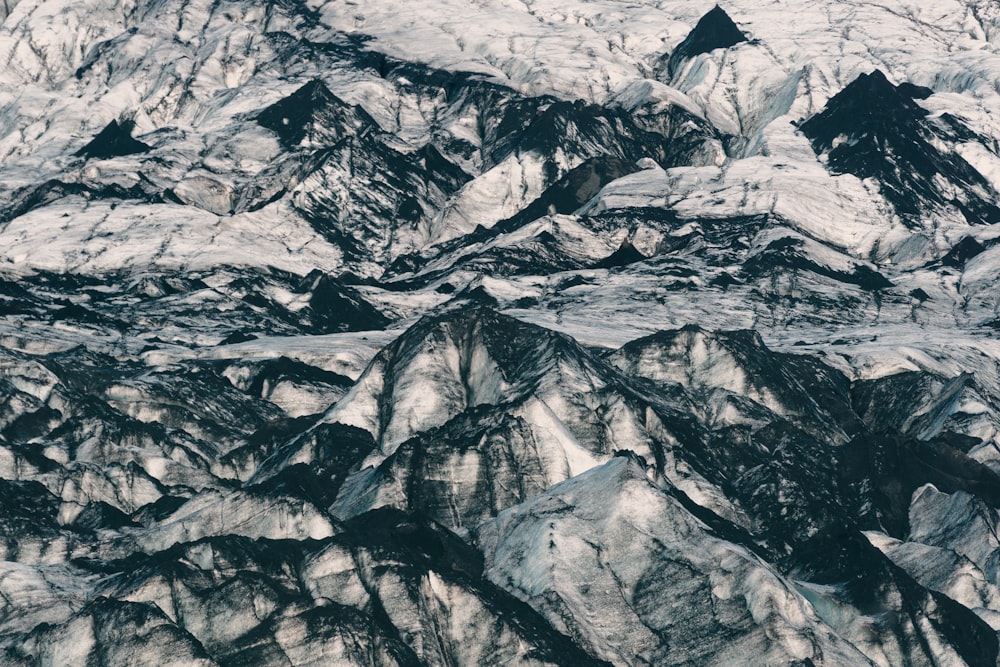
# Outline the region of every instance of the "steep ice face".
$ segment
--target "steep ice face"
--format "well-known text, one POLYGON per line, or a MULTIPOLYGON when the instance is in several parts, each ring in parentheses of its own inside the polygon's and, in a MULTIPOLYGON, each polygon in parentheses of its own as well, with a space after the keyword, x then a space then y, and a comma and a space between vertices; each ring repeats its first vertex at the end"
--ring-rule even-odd
POLYGON ((206 667, 216 664, 196 639, 168 619, 159 608, 151 604, 134 603, 100 598, 63 623, 40 626, 8 651, 13 664, 43 664, 86 665, 100 659, 108 664, 123 663, 136 660, 149 661, 176 667, 187 665, 206 667))
POLYGON ((909 536, 911 541, 944 548, 945 544, 958 554, 967 558, 985 572, 989 581, 997 582, 996 550, 998 546, 996 540, 994 510, 969 494, 962 492, 950 494, 942 493, 929 484, 915 492, 913 502, 910 509, 912 522, 909 536))
MULTIPOLYGON (((478 306, 421 321, 376 357, 348 394, 324 415, 324 422, 340 422, 365 428, 382 444, 384 454, 391 454, 400 443, 422 430, 440 426, 461 412, 479 405, 518 405, 533 397, 547 404, 559 418, 578 425, 594 422, 587 396, 605 391, 606 380, 600 376, 603 364, 569 339, 478 306)), ((597 446, 594 436, 587 441, 597 446)))
POLYGON ((670 663, 728 664, 749 652, 766 664, 792 664, 809 659, 821 664, 869 664, 868 660, 821 622, 810 605, 751 551, 716 538, 676 500, 652 483, 636 458, 618 457, 603 466, 565 482, 481 525, 476 534, 486 556, 486 572, 492 581, 508 587, 587 647, 615 664, 630 664, 637 660, 670 663), (758 636, 764 632, 771 640, 763 650, 758 636))
MULTIPOLYGON (((628 388, 616 386, 613 372, 572 342, 556 335, 479 308, 420 323, 376 359, 346 396, 324 416, 325 423, 348 423, 368 430, 381 445, 345 482, 331 511, 344 518, 386 505, 425 512, 449 527, 467 530, 481 520, 557 482, 580 473, 604 461, 616 447, 631 443, 653 458, 658 437, 674 437, 661 425, 655 437, 647 432, 640 397, 628 388), (425 390, 431 382, 441 387, 430 394, 425 390)), ((295 449, 281 465, 316 461, 308 446, 295 449)))
POLYGON ((650 461, 655 474, 725 520, 753 533, 762 549, 782 557, 849 522, 905 522, 906 501, 920 479, 956 477, 971 488, 979 488, 991 474, 983 464, 958 449, 964 442, 937 431, 917 434, 895 419, 930 410, 935 423, 951 418, 956 405, 923 409, 921 395, 902 396, 879 418, 865 409, 865 385, 853 389, 845 376, 807 356, 773 353, 752 332, 709 333, 694 327, 637 340, 607 357, 610 365, 561 337, 478 307, 419 322, 377 358, 344 397, 322 419, 331 434, 293 438, 258 468, 255 479, 270 479, 303 463, 320 478, 333 477, 323 501, 337 517, 348 518, 385 505, 424 513, 461 532, 552 485, 602 464, 616 449, 634 448, 650 461), (352 443, 347 475, 324 464, 329 440, 352 443), (369 433, 372 440, 336 435, 341 423, 369 433), (504 380, 484 393, 477 371, 504 380), (432 381, 442 386, 430 397, 420 391, 432 381), (408 406, 409 421, 403 421, 391 411, 408 406), (473 363, 477 349, 490 364, 473 363))
MULTIPOLYGON (((355 385, 323 418, 326 423, 345 423, 367 429, 380 445, 345 482, 331 511, 344 518, 386 505, 422 511, 453 528, 467 530, 478 522, 552 484, 594 466, 610 453, 609 437, 620 425, 635 434, 642 430, 628 405, 621 405, 621 415, 595 416, 593 406, 604 405, 612 411, 615 399, 585 353, 569 341, 486 310, 472 310, 450 317, 419 323, 373 362, 355 385), (438 389, 427 392, 430 383, 438 389)), ((315 460, 301 448, 284 463, 315 460)))
POLYGON ((552 485, 598 464, 602 458, 585 449, 542 402, 533 401, 512 415, 502 417, 484 410, 472 411, 423 436, 409 439, 377 467, 366 467, 348 476, 330 511, 338 517, 351 517, 382 506, 398 507, 422 512, 454 530, 466 532, 482 520, 533 496, 552 485))
POLYGON ((293 664, 369 664, 373 657, 383 664, 467 663, 516 661, 526 664, 605 664, 586 654, 527 606, 485 580, 480 556, 471 548, 438 527, 401 513, 384 510, 338 528, 338 535, 321 540, 279 540, 221 536, 180 543, 122 560, 107 560, 118 570, 116 576, 97 579, 84 572, 25 572, 10 579, 4 591, 20 604, 32 587, 32 578, 47 575, 63 587, 72 582, 86 600, 78 603, 65 591, 69 608, 47 610, 49 622, 17 637, 5 655, 28 662, 65 659, 67 664, 86 664, 91 653, 139 657, 148 655, 132 642, 150 635, 147 650, 175 648, 176 659, 191 664, 214 664, 227 661, 273 662, 279 655, 294 660, 293 664))
POLYGON ((372 363, 347 395, 327 412, 324 418, 328 423, 339 422, 364 428, 374 435, 386 453, 391 453, 399 443, 420 431, 441 425, 460 411, 484 403, 494 404, 500 401, 508 384, 489 349, 484 346, 480 324, 474 316, 453 321, 427 322, 383 351, 372 363))

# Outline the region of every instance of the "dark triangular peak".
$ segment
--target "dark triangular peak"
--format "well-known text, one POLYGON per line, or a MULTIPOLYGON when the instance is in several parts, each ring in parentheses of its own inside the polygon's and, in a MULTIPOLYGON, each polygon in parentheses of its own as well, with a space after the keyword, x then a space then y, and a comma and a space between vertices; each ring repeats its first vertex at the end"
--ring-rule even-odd
POLYGON ((829 101, 823 110, 804 121, 800 127, 818 155, 825 156, 828 169, 835 174, 852 174, 861 178, 874 178, 880 182, 883 195, 903 218, 911 222, 935 206, 949 206, 957 208, 971 224, 1000 222, 1000 209, 993 203, 999 197, 985 178, 955 152, 942 150, 936 146, 949 139, 947 133, 929 120, 927 112, 915 100, 927 97, 928 89, 908 84, 893 85, 880 70, 867 74, 862 74, 829 101))
MULTIPOLYGON (((830 99, 824 109, 801 124, 800 128, 810 140, 817 151, 823 153, 854 140, 871 137, 871 141, 886 141, 894 134, 907 135, 920 132, 927 111, 914 102, 914 97, 908 93, 911 87, 894 86, 880 70, 869 73, 860 75, 840 92, 830 99)), ((846 151, 842 150, 835 155, 831 155, 831 165, 846 151)), ((857 164, 855 168, 861 169, 868 165, 857 164)))
POLYGON ((670 76, 674 75, 683 61, 697 55, 710 52, 716 49, 729 48, 739 43, 747 41, 746 37, 730 17, 720 6, 716 5, 713 9, 703 16, 683 41, 671 53, 667 62, 667 70, 670 76))
POLYGON ((642 261, 648 258, 639 251, 632 243, 630 239, 625 239, 617 250, 607 257, 596 263, 593 268, 609 268, 620 267, 642 261))
POLYGON ((748 40, 731 18, 720 6, 716 5, 712 10, 705 14, 675 51, 683 51, 686 57, 706 53, 718 48, 727 48, 748 40))
POLYGON ((347 136, 352 136, 367 128, 378 128, 377 123, 360 107, 349 104, 338 97, 320 80, 312 80, 287 97, 282 99, 261 111, 256 119, 259 124, 276 133, 283 144, 290 148, 298 145, 305 139, 322 144, 331 144, 347 136))
POLYGON ((392 321, 373 306, 356 290, 320 271, 314 269, 298 287, 298 291, 310 293, 309 302, 308 317, 313 333, 331 333, 349 331, 382 330, 392 321))
POLYGON ((76 152, 75 156, 81 157, 103 159, 120 156, 142 153, 150 150, 150 146, 133 138, 131 134, 134 127, 134 122, 130 120, 124 120, 120 123, 116 120, 112 120, 92 141, 76 152))

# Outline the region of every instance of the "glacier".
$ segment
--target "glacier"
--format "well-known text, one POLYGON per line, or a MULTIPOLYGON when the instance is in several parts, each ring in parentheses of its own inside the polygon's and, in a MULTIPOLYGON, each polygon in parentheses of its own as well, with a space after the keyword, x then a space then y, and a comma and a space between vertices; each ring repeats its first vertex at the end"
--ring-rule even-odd
POLYGON ((989 0, 774 0, 434 0, 406 6, 386 0, 2 0, 0 25, 0 665, 664 665, 1000 665, 1000 85, 1000 6, 989 0))

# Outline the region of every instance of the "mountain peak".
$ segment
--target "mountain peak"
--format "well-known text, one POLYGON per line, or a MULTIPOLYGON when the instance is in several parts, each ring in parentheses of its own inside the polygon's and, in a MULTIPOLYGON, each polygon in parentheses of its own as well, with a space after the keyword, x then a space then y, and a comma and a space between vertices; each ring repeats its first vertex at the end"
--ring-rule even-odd
POLYGON ((920 123, 926 112, 908 96, 901 93, 899 88, 890 82, 883 72, 877 69, 869 73, 863 73, 830 99, 824 109, 804 122, 800 127, 816 148, 826 151, 834 148, 835 139, 843 135, 853 139, 872 135, 875 141, 896 131, 918 132, 920 123))
POLYGON ((130 120, 125 120, 120 123, 116 120, 112 120, 95 138, 74 154, 79 157, 105 159, 113 157, 143 153, 150 150, 150 146, 133 138, 131 134, 134 127, 134 122, 130 120))
POLYGON ((799 126, 818 155, 825 157, 827 167, 834 174, 852 174, 862 179, 873 178, 880 182, 883 196, 910 225, 919 225, 919 216, 926 215, 930 207, 947 207, 959 210, 971 224, 989 224, 1000 221, 1000 209, 995 204, 998 195, 988 181, 956 152, 940 149, 944 132, 928 120, 928 112, 914 100, 928 97, 928 89, 910 84, 894 85, 883 72, 877 69, 860 75, 830 99, 823 110, 807 119, 799 126))
POLYGON ((682 44, 685 48, 688 57, 708 52, 717 48, 727 48, 748 40, 736 24, 721 6, 717 5, 702 17, 682 44))
POLYGON ((949 13, 898 2, 711 0, 509 2, 286 0, 0 0, 0 647, 0 664, 417 665, 994 665, 1000 646, 1000 344, 1000 223, 1000 178, 1000 62, 985 0, 960 0, 949 13))
POLYGON ((718 49, 729 48, 739 43, 748 41, 746 37, 727 13, 717 4, 712 10, 705 14, 687 36, 674 50, 670 55, 667 65, 667 69, 671 77, 675 74, 683 61, 698 55, 718 49))
POLYGON ((298 145, 307 138, 315 142, 331 144, 347 136, 354 135, 366 127, 377 127, 377 123, 359 107, 351 105, 334 94, 324 82, 313 78, 290 95, 267 107, 257 115, 256 120, 262 126, 275 132, 283 144, 290 148, 298 145))

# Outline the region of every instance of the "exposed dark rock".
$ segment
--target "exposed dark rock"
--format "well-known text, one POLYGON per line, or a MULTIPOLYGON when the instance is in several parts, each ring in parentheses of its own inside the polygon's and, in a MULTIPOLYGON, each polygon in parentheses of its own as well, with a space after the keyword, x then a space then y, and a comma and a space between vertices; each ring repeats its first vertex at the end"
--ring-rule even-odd
POLYGON ((87 200, 130 200, 149 203, 161 203, 165 201, 164 194, 153 189, 146 183, 135 184, 127 188, 115 183, 111 183, 97 187, 77 182, 65 182, 53 179, 36 186, 26 187, 15 195, 10 205, 2 210, 4 219, 12 220, 33 210, 70 196, 80 196, 87 200))
POLYGON ((341 331, 381 330, 392 321, 368 303, 356 290, 340 283, 328 275, 314 272, 303 281, 303 289, 309 292, 309 316, 313 333, 329 333, 341 331))
POLYGON ((276 448, 275 442, 262 441, 260 433, 250 445, 260 449, 256 456, 259 465, 249 483, 256 485, 267 484, 304 484, 299 488, 306 498, 320 506, 326 507, 332 504, 349 472, 369 454, 376 450, 376 443, 369 432, 342 424, 319 424, 303 432, 302 422, 298 421, 298 432, 291 434, 276 448), (288 467, 291 460, 302 461, 288 467))
MULTIPOLYGON (((678 107, 670 107, 667 111, 647 117, 633 115, 622 109, 604 107, 579 101, 571 102, 545 98, 507 100, 501 104, 499 120, 486 133, 484 155, 490 164, 497 164, 510 155, 536 151, 544 156, 554 156, 557 152, 586 159, 607 155, 633 164, 643 158, 651 158, 665 168, 689 164, 704 150, 704 144, 719 140, 718 132, 696 116, 678 107)), ((546 174, 548 183, 553 183, 561 174, 554 171, 546 174)))
POLYGON ((293 198, 296 208, 314 228, 329 241, 342 249, 348 258, 357 261, 386 261, 391 251, 395 236, 400 233, 415 233, 419 222, 439 210, 450 195, 471 178, 455 165, 445 166, 446 158, 432 147, 413 154, 405 154, 386 144, 372 132, 347 136, 334 144, 313 154, 306 165, 303 180, 308 186, 300 189, 293 198))
POLYGON ((881 185, 883 195, 910 224, 919 226, 919 216, 926 216, 928 207, 949 206, 957 208, 971 224, 989 224, 1000 221, 1000 209, 995 205, 998 195, 984 178, 956 153, 936 148, 934 127, 927 119, 927 112, 914 101, 914 87, 899 88, 891 83, 880 70, 868 74, 862 74, 828 102, 824 110, 804 121, 799 127, 810 140, 817 155, 824 156, 828 167, 834 174, 849 173, 862 178, 876 178, 881 185), (955 185, 958 193, 956 198, 940 185, 941 178, 955 185))
POLYGON ((609 268, 627 266, 627 265, 647 259, 644 255, 635 248, 627 238, 615 252, 595 264, 593 268, 609 268))
MULTIPOLYGON (((859 532, 848 531, 818 534, 811 543, 802 547, 789 565, 792 574, 831 587, 837 591, 831 600, 823 600, 815 607, 820 610, 848 605, 861 613, 881 619, 882 631, 902 648, 904 658, 912 662, 931 661, 934 651, 929 640, 935 634, 945 637, 958 654, 970 665, 993 665, 997 658, 998 648, 996 634, 977 615, 940 593, 926 589, 872 546, 859 532)), ((820 612, 836 631, 850 637, 853 633, 847 620, 820 612)))
POLYGON ((72 523, 72 527, 77 530, 91 532, 95 532, 101 529, 118 529, 128 526, 137 526, 130 517, 116 508, 103 502, 98 501, 94 503, 88 503, 72 523))
POLYGON ((666 62, 666 69, 669 77, 673 77, 677 72, 684 61, 698 55, 710 52, 716 49, 726 49, 748 40, 744 34, 720 6, 716 5, 713 9, 703 16, 687 36, 670 54, 666 62))
POLYGON ((588 160, 571 170, 543 192, 541 196, 511 218, 500 221, 489 230, 482 233, 482 237, 490 237, 517 229, 534 220, 547 214, 570 214, 585 204, 610 182, 639 170, 635 164, 612 156, 601 156, 588 160))
POLYGON ((348 104, 332 93, 321 80, 311 80, 289 96, 260 111, 256 119, 259 124, 275 132, 287 148, 295 148, 306 139, 317 145, 332 145, 345 138, 363 132, 380 131, 377 122, 359 106, 348 104))
POLYGON ((229 335, 221 341, 220 340, 219 345, 228 345, 241 343, 256 340, 258 337, 252 334, 240 331, 236 331, 229 335))
POLYGON ((959 268, 963 268, 966 262, 986 250, 987 247, 971 236, 965 236, 941 259, 943 265, 959 268))
POLYGON ((148 152, 152 147, 132 137, 132 132, 135 124, 129 119, 120 123, 116 120, 112 120, 93 140, 78 151, 74 155, 89 158, 103 159, 148 152))
POLYGON ((743 273, 750 277, 755 277, 790 271, 807 271, 845 283, 856 285, 864 290, 875 291, 892 287, 893 283, 880 273, 866 265, 859 262, 855 264, 851 272, 833 268, 817 262, 811 258, 809 254, 800 250, 805 242, 795 237, 783 237, 771 242, 764 250, 748 259, 743 265, 743 273))

